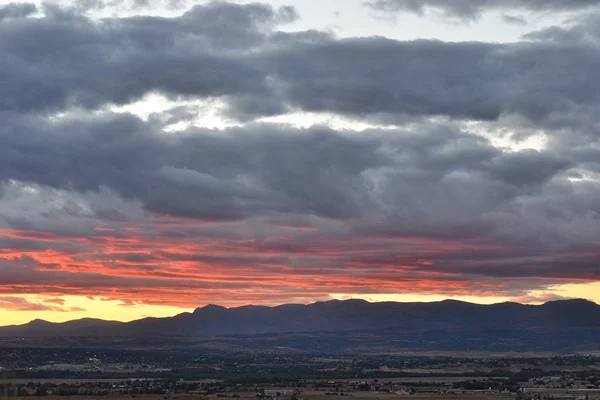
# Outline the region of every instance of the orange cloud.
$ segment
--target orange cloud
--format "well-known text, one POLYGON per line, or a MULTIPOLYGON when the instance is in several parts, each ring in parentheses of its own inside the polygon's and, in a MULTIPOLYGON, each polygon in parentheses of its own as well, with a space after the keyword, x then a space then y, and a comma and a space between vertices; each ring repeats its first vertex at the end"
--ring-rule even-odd
POLYGON ((50 304, 38 302, 33 302, 25 298, 16 296, 0 296, 0 309, 12 311, 48 311, 61 312, 74 311, 72 310, 66 309, 50 304))
MULTIPOLYGON (((27 230, 0 229, 0 237, 7 245, 0 249, 0 295, 24 294, 50 296, 75 295, 119 300, 124 307, 142 304, 167 305, 189 308, 208 303, 219 303, 232 306, 250 303, 273 304, 300 299, 323 299, 333 292, 354 295, 379 293, 434 294, 450 296, 523 297, 532 289, 542 289, 550 284, 600 280, 595 262, 600 254, 600 249, 582 252, 546 254, 523 248, 482 241, 475 238, 440 239, 386 235, 332 234, 317 228, 265 225, 260 236, 253 233, 247 223, 209 223, 170 217, 155 217, 153 221, 136 225, 116 223, 112 226, 100 226, 87 236, 73 236, 27 230)), ((60 307, 60 301, 51 299, 40 305, 23 304, 22 307, 60 307)))

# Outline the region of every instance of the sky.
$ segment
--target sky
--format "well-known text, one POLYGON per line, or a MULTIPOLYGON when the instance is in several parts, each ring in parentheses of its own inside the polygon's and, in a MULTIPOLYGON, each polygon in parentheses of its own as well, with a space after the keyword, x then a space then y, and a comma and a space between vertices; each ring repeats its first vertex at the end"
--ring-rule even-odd
POLYGON ((24 323, 39 318, 57 322, 86 317, 120 320, 173 315, 212 303, 232 307, 248 304, 272 305, 356 298, 378 301, 436 301, 448 298, 486 304, 509 301, 533 304, 580 297, 600 303, 600 59, 600 0, 260 0, 256 1, 97 0, 18 3, 0 0, 0 319, 0 325, 24 323))

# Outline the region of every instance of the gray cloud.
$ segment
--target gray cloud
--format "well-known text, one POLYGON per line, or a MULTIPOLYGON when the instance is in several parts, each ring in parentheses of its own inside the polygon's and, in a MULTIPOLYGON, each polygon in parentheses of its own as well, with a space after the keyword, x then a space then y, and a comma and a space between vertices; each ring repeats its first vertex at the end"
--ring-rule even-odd
POLYGON ((571 19, 567 23, 560 26, 552 26, 536 31, 524 35, 524 39, 528 40, 559 43, 565 45, 575 46, 580 45, 588 45, 595 46, 600 35, 600 30, 599 26, 600 18, 600 10, 596 10, 578 18, 571 19))
POLYGON ((556 0, 508 0, 499 2, 494 0, 480 0, 476 1, 466 0, 370 0, 366 3, 371 7, 386 12, 397 12, 402 11, 420 14, 424 14, 428 9, 432 9, 444 12, 448 16, 471 20, 477 19, 483 12, 491 10, 510 10, 519 9, 531 12, 568 11, 577 11, 596 6, 600 4, 599 0, 574 0, 570 1, 556 0))
POLYGON ((24 18, 29 16, 35 13, 37 9, 36 5, 32 3, 10 3, 0 7, 0 21, 7 19, 15 19, 24 18))
POLYGON ((592 43, 569 43, 541 40, 510 44, 460 43, 421 40, 405 42, 379 38, 338 39, 320 32, 282 33, 276 31, 278 25, 296 18, 295 11, 289 8, 275 9, 261 4, 239 5, 218 2, 194 7, 181 16, 172 18, 146 17, 111 18, 96 22, 75 12, 55 7, 47 8, 45 17, 16 22, 8 20, 0 24, 0 56, 5 62, 0 74, 0 88, 5 95, 0 100, 0 110, 20 112, 56 112, 75 107, 96 109, 112 103, 125 104, 156 91, 175 98, 220 99, 225 103, 225 116, 244 121, 299 110, 335 113, 374 120, 397 120, 405 116, 447 116, 459 119, 494 121, 505 115, 518 115, 536 123, 556 123, 557 119, 590 112, 600 101, 600 88, 587 83, 600 72, 600 52, 592 43))
MULTIPOLYGON (((486 139, 440 123, 424 122, 410 129, 374 130, 351 134, 320 127, 301 129, 269 124, 254 124, 217 131, 195 128, 172 135, 129 114, 105 114, 50 120, 40 117, 12 115, 0 129, 0 138, 5 145, 0 152, 0 180, 22 182, 78 192, 109 190, 131 201, 138 202, 153 213, 220 221, 235 220, 280 214, 306 214, 343 221, 381 219, 383 226, 401 230, 405 234, 434 235, 491 235, 506 239, 513 235, 532 243, 553 246, 556 242, 571 243, 572 229, 580 228, 579 239, 587 240, 598 233, 598 221, 588 218, 600 211, 596 200, 597 184, 568 182, 565 177, 575 168, 588 168, 576 158, 578 153, 550 150, 540 151, 502 152, 486 139), (511 225, 517 232, 505 231, 511 225), (551 240, 543 237, 557 235, 551 240)), ((66 202, 57 211, 62 218, 93 218, 110 216, 89 207, 66 202)))
POLYGON ((19 111, 57 111, 73 106, 95 108, 107 103, 124 104, 154 90, 176 96, 215 97, 248 93, 260 94, 267 90, 266 75, 235 54, 248 50, 264 41, 266 32, 281 20, 288 21, 293 17, 293 10, 286 8, 278 11, 268 6, 257 4, 243 6, 216 2, 203 6, 196 6, 178 18, 138 17, 105 20, 99 24, 69 10, 47 6, 45 17, 17 22, 6 21, 0 25, 0 56, 5 61, 0 76, 3 93, 11 93, 0 100, 0 109, 19 111))
POLYGON ((296 45, 292 48, 278 49, 262 60, 277 72, 284 96, 295 107, 312 111, 326 111, 358 116, 397 115, 444 115, 456 118, 476 120, 495 120, 504 114, 516 114, 538 123, 548 119, 556 113, 570 113, 587 106, 599 104, 600 90, 587 83, 600 65, 600 54, 595 46, 550 45, 542 42, 504 45, 477 43, 447 43, 436 41, 421 41, 401 42, 378 38, 357 38, 296 45))
POLYGON ((385 162, 385 156, 378 153, 379 142, 367 138, 351 139, 325 128, 290 132, 275 126, 262 125, 220 132, 196 129, 174 138, 132 116, 107 115, 97 118, 68 120, 52 123, 42 118, 16 117, 8 118, 13 124, 0 129, 0 135, 10 143, 2 165, 5 169, 0 179, 23 181, 60 188, 65 187, 81 191, 100 190, 104 185, 127 198, 141 199, 148 209, 158 213, 184 215, 213 219, 237 219, 252 215, 276 212, 312 212, 338 218, 358 214, 364 203, 367 189, 360 173, 370 168, 375 168, 385 162))

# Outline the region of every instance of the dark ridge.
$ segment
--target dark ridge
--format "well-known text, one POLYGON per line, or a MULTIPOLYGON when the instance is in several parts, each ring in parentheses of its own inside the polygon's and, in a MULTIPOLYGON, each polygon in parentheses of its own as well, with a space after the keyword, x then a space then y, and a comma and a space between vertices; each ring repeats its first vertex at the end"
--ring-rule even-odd
POLYGON ((369 331, 385 329, 444 331, 461 330, 529 329, 548 330, 580 328, 600 328, 600 306, 587 300, 565 300, 550 302, 537 306, 508 303, 482 305, 450 300, 431 303, 397 303, 393 302, 371 303, 364 300, 335 300, 304 305, 292 304, 273 307, 261 306, 247 306, 228 308, 212 304, 197 309, 192 313, 185 313, 165 318, 147 318, 126 323, 93 319, 83 319, 57 324, 41 320, 35 320, 27 324, 18 326, 0 327, 0 336, 132 336, 182 336, 197 337, 211 335, 237 335, 369 331))

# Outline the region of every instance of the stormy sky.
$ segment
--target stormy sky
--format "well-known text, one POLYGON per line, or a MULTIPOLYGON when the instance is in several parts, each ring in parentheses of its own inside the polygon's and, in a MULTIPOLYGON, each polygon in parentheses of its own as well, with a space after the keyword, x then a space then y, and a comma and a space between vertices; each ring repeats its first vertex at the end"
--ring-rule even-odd
POLYGON ((511 300, 529 303, 576 297, 600 301, 600 27, 600 1, 518 0, 391 0, 271 1, 100 0, 17 3, 0 0, 0 314, 3 322, 23 322, 36 317, 59 320, 90 316, 130 319, 146 315, 167 315, 211 303, 226 305, 300 303, 340 298, 413 301, 454 298, 486 303, 511 300))

